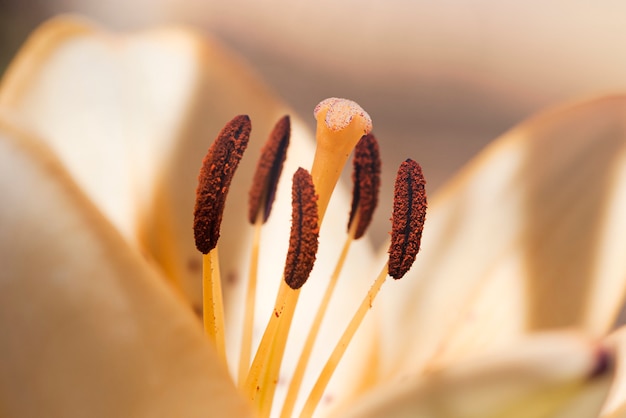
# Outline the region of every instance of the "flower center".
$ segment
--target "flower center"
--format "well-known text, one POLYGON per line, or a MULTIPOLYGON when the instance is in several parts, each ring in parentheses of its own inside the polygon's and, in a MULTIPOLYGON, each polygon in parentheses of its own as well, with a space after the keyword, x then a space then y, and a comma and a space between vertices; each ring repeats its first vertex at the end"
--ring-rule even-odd
MULTIPOLYGON (((253 403, 261 417, 268 417, 272 411, 275 391, 291 325, 301 291, 313 267, 318 247, 318 234, 332 193, 348 157, 356 146, 354 161, 354 194, 349 218, 347 239, 310 330, 280 413, 281 418, 292 416, 304 374, 321 324, 352 241, 364 235, 377 203, 380 180, 380 161, 376 139, 370 134, 371 120, 361 107, 349 100, 333 98, 322 101, 315 109, 317 146, 311 172, 300 167, 293 176, 292 201, 292 226, 284 272, 274 307, 256 352, 252 357, 252 337, 261 228, 270 214, 289 141, 290 122, 288 116, 279 121, 263 149, 250 193, 249 219, 255 230, 251 256, 238 374, 238 386, 253 403)), ((217 250, 220 227, 225 200, 232 178, 247 145, 250 133, 250 119, 246 116, 237 116, 225 126, 209 149, 201 167, 194 214, 194 233, 198 250, 203 253, 203 319, 205 332, 216 347, 219 355, 226 361, 222 292, 217 250)), ((336 368, 388 275, 398 279, 410 268, 419 249, 426 208, 425 183, 420 166, 410 159, 401 164, 396 181, 392 225, 392 241, 389 259, 362 302, 321 372, 305 403, 300 416, 308 417, 313 414, 336 368)))

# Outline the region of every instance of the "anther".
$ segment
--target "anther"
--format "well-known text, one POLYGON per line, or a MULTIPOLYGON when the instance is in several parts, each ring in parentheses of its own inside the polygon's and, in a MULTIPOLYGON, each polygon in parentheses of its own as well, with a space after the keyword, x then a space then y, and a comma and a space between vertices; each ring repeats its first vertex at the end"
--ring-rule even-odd
POLYGON ((288 252, 284 272, 284 281, 293 289, 299 289, 307 280, 314 264, 318 247, 318 240, 319 232, 318 221, 317 198, 311 176, 305 169, 299 168, 293 176, 292 201, 292 224, 288 252))
POLYGON ((353 162, 353 195, 350 215, 348 225, 348 231, 354 220, 358 219, 354 235, 354 239, 358 239, 362 237, 371 222, 374 211, 378 203, 378 196, 380 185, 381 162, 378 143, 375 137, 371 133, 362 137, 355 147, 353 162))
POLYGON ((194 234, 196 246, 201 253, 207 254, 216 246, 219 238, 221 222, 226 198, 234 173, 247 146, 251 129, 251 123, 249 117, 245 115, 240 115, 231 120, 222 130, 210 148, 203 161, 199 176, 199 182, 196 194, 196 201, 194 211, 194 234))
POLYGON ((289 116, 285 116, 278 121, 264 146, 261 151, 261 156, 258 162, 253 179, 253 183, 249 193, 249 213, 248 218, 250 223, 254 224, 261 209, 263 209, 263 222, 266 222, 270 214, 278 183, 286 157, 287 150, 290 138, 290 120, 289 116))
POLYGON ((411 159, 408 159, 401 164, 395 182, 392 221, 391 243, 389 250, 389 275, 396 279, 400 279, 411 267, 419 251, 422 233, 424 225, 427 205, 425 186, 425 180, 420 165, 411 159))

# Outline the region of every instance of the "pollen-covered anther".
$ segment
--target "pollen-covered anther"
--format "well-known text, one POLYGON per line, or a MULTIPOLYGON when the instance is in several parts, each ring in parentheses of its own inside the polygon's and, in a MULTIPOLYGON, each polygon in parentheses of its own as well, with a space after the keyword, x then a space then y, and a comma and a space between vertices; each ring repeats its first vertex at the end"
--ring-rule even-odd
POLYGON ((354 220, 357 219, 356 228, 354 234, 354 239, 358 239, 362 237, 370 224, 375 210, 378 203, 378 197, 380 186, 381 161, 378 143, 374 135, 370 133, 362 137, 355 147, 353 162, 353 180, 354 188, 350 215, 348 225, 349 231, 354 220))
POLYGON ((249 193, 249 211, 248 218, 250 223, 255 224, 259 211, 263 210, 263 216, 262 221, 266 222, 269 217, 274 200, 278 183, 283 167, 285 161, 290 138, 290 120, 289 116, 283 116, 276 124, 267 141, 261 151, 261 156, 258 162, 253 179, 253 183, 249 193))
POLYGON ((318 247, 318 239, 319 235, 318 218, 317 198, 311 175, 304 168, 299 168, 293 176, 292 199, 292 222, 289 246, 284 272, 284 280, 291 289, 298 289, 305 283, 309 276, 314 264, 318 247))
POLYGON ((425 220, 427 205, 425 186, 425 180, 420 165, 411 159, 407 159, 400 165, 395 182, 392 221, 391 244, 389 250, 389 261, 388 265, 389 275, 395 279, 400 279, 411 267, 420 248, 421 238, 425 220))
POLYGON ((235 171, 247 146, 250 135, 251 125, 249 117, 245 115, 239 115, 228 122, 209 149, 203 161, 199 176, 199 182, 196 194, 196 199, 194 211, 194 236, 197 249, 204 254, 208 254, 217 244, 220 233, 220 228, 227 194, 235 171))

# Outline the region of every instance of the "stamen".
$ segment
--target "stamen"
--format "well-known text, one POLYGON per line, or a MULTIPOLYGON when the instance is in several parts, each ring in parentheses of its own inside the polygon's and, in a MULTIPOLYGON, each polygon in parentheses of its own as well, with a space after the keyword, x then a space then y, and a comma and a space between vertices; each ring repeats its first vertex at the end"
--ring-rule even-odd
POLYGON ((199 176, 199 182, 196 194, 196 201, 194 211, 194 235, 197 249, 204 254, 208 254, 217 244, 219 238, 221 222, 226 198, 234 173, 247 146, 251 129, 251 125, 249 117, 245 115, 240 115, 231 120, 221 131, 204 158, 199 176))
POLYGON ((244 384, 248 372, 251 354, 252 338, 256 300, 255 301, 260 244, 261 227, 269 218, 279 179, 282 172, 290 137, 290 116, 284 116, 277 123, 261 151, 261 155, 253 179, 253 184, 249 193, 249 221, 254 224, 254 233, 246 294, 246 302, 244 306, 244 317, 238 374, 238 381, 240 385, 244 384))
POLYGON ((311 176, 305 169, 299 168, 293 176, 292 201, 292 224, 289 249, 284 274, 274 310, 255 356, 245 387, 246 392, 257 405, 261 416, 268 416, 271 409, 275 389, 288 335, 302 285, 306 282, 314 263, 317 250, 319 229, 316 203, 317 199, 311 176))
POLYGON ((353 175, 354 190, 347 237, 312 324, 302 350, 287 393, 280 417, 285 418, 291 417, 308 363, 323 320, 335 289, 352 241, 363 236, 372 219, 373 213, 377 205, 380 182, 380 172, 381 164, 378 144, 372 133, 362 137, 355 148, 353 163, 354 168, 353 175))
POLYGON ((401 273, 398 277, 391 275, 397 279, 401 278, 411 266, 418 252, 424 223, 427 204, 426 200, 425 183, 421 168, 417 163, 409 159, 402 163, 397 174, 394 193, 394 206, 392 218, 392 242, 389 261, 383 269, 368 292, 330 356, 307 399, 301 413, 300 417, 310 417, 314 412, 335 370, 366 315, 385 281, 388 275, 389 265, 399 263, 394 257, 400 256, 401 273), (401 247, 402 251, 393 250, 394 242, 401 247))
POLYGON ((289 116, 284 116, 276 124, 268 140, 261 151, 261 156, 257 165, 252 186, 249 193, 249 220, 251 224, 255 224, 259 211, 263 205, 263 222, 266 222, 269 217, 272 205, 274 201, 279 178, 280 178, 285 160, 290 137, 290 120, 289 116))
POLYGON ((289 247, 284 272, 284 280, 294 290, 299 289, 307 280, 313 267, 318 247, 318 235, 319 237, 317 198, 311 176, 305 169, 299 168, 294 175, 293 179, 292 202, 292 224, 289 247))
POLYGON ((317 105, 314 112, 317 122, 316 138, 317 142, 316 152, 311 172, 316 190, 319 196, 318 203, 320 222, 323 218, 331 195, 347 159, 357 143, 363 135, 368 134, 372 128, 372 123, 368 114, 356 103, 345 99, 331 98, 323 101, 317 105))
POLYGON ((425 180, 420 165, 411 159, 407 159, 399 168, 395 184, 392 223, 391 244, 389 250, 389 274, 395 279, 400 279, 411 267, 420 248, 421 238, 424 225, 427 203, 425 188, 425 180))
POLYGON ((251 129, 251 124, 247 115, 236 117, 225 126, 209 149, 203 161, 199 176, 199 180, 194 211, 194 235, 197 249, 203 254, 203 319, 205 332, 209 338, 215 345, 220 356, 226 361, 225 345, 223 300, 221 288, 221 280, 218 261, 217 244, 219 238, 221 222, 226 198, 234 173, 247 146, 251 129))
POLYGON ((380 185, 381 162, 378 142, 372 133, 362 137, 355 148, 353 163, 354 170, 352 176, 354 185, 352 205, 348 225, 348 231, 359 213, 356 230, 354 234, 354 239, 358 239, 363 236, 372 219, 374 211, 378 202, 378 196, 380 185))

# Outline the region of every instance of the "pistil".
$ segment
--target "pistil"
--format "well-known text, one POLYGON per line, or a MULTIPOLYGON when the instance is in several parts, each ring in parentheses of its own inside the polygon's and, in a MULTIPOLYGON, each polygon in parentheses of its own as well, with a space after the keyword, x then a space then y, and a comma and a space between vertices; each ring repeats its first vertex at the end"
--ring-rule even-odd
POLYGON ((319 103, 315 108, 314 115, 317 121, 316 139, 317 145, 311 172, 314 184, 319 196, 318 204, 321 223, 328 205, 330 198, 345 164, 349 156, 362 136, 368 134, 372 128, 372 123, 368 114, 356 103, 348 100, 336 98, 329 98, 319 103))
MULTIPOLYGON (((331 98, 323 101, 316 107, 314 112, 317 122, 316 138, 317 146, 311 172, 312 182, 317 193, 318 227, 320 227, 331 196, 346 161, 360 138, 370 132, 372 126, 370 116, 357 104, 346 99, 331 98)), ((274 311, 269 321, 254 359, 245 386, 245 391, 260 408, 262 416, 269 415, 284 351, 301 288, 293 289, 282 279, 274 311)))

